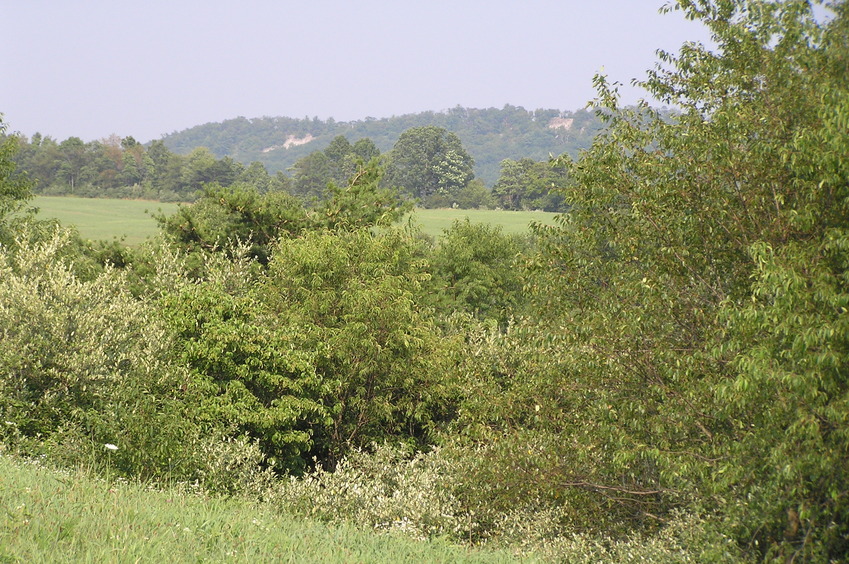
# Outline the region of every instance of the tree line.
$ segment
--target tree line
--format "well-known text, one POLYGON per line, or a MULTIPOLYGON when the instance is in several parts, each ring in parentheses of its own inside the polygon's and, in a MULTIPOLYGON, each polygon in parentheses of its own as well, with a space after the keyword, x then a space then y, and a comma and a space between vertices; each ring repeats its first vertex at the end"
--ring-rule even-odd
POLYGON ((499 177, 501 162, 506 159, 529 158, 539 161, 546 160, 551 155, 566 153, 576 156, 580 150, 588 148, 603 124, 592 110, 565 111, 550 109, 527 110, 521 107, 506 105, 501 108, 474 109, 459 106, 439 112, 431 111, 377 119, 372 117, 350 122, 338 122, 332 119, 275 117, 247 118, 241 117, 217 123, 208 123, 163 136, 166 146, 178 153, 186 155, 199 146, 206 146, 219 158, 229 156, 241 162, 261 161, 272 173, 289 170, 296 161, 315 151, 322 151, 339 135, 346 136, 352 144, 364 138, 371 139, 381 152, 389 152, 402 134, 409 129, 432 126, 446 129, 456 135, 474 159, 475 176, 490 188, 499 177), (307 143, 286 145, 285 140, 311 140, 307 143))
POLYGON ((262 193, 277 191, 287 192, 310 204, 323 200, 329 184, 343 185, 362 163, 379 158, 388 172, 382 180, 385 187, 396 186, 403 196, 423 207, 485 208, 563 210, 563 200, 555 194, 567 179, 563 167, 555 171, 545 163, 524 158, 519 161, 505 160, 502 164, 502 175, 490 191, 475 176, 473 159, 455 134, 437 126, 423 126, 403 132, 392 150, 383 155, 371 139, 362 138, 353 143, 340 134, 324 149, 313 151, 295 162, 287 174, 279 172, 272 176, 258 160, 245 165, 227 156, 219 159, 206 147, 198 147, 185 156, 170 151, 163 141, 155 141, 146 147, 131 137, 113 137, 87 143, 73 136, 61 142, 36 134, 30 139, 18 135, 18 152, 13 159, 35 184, 34 192, 47 195, 152 199, 162 201, 193 201, 207 185, 251 187, 262 193))
MULTIPOLYGON (((28 185, 14 170, 15 137, 6 137, 0 149, 0 433, 5 449, 162 483, 192 481, 211 492, 276 499, 329 519, 344 518, 469 541, 552 549, 584 539, 586 552, 609 557, 617 542, 627 543, 630 559, 712 561, 844 561, 849 550, 849 166, 849 14, 845 3, 835 3, 825 21, 804 1, 704 1, 676 5, 711 30, 714 46, 686 44, 678 54, 659 53, 661 64, 640 84, 651 96, 680 109, 674 117, 647 106, 624 107, 608 79, 596 76, 599 115, 608 125, 581 158, 560 157, 544 172, 570 178, 556 193, 570 207, 555 226, 537 226, 529 237, 507 237, 494 227, 458 222, 436 242, 395 221, 410 203, 386 178, 396 172, 378 158, 358 162, 343 183, 329 183, 319 203, 309 206, 287 192, 207 184, 196 202, 161 220, 161 236, 142 248, 104 252, 26 214, 28 185)), ((440 163, 446 182, 468 176, 457 148, 440 163)))

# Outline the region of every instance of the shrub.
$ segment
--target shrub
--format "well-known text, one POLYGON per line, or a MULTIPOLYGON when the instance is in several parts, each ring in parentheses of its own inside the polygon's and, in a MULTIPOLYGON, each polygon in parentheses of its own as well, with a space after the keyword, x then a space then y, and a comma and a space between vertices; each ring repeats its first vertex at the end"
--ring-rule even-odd
POLYGON ((0 418, 15 424, 18 448, 30 452, 48 450, 61 460, 99 465, 108 463, 123 475, 146 477, 171 475, 180 479, 193 476, 193 451, 201 433, 189 416, 190 391, 185 388, 186 372, 171 362, 171 339, 151 302, 134 298, 126 288, 125 274, 108 267, 89 281, 76 276, 67 248, 73 238, 69 232, 57 229, 50 237, 31 240, 23 233, 14 249, 0 252, 0 418), (104 443, 119 445, 116 452, 104 450, 104 443))
POLYGON ((339 462, 334 473, 320 467, 302 478, 294 478, 276 486, 266 496, 284 511, 335 523, 352 522, 383 532, 401 533, 418 539, 446 537, 451 541, 487 545, 493 548, 506 548, 520 554, 543 557, 548 561, 577 562, 742 562, 740 551, 733 540, 720 532, 717 525, 696 514, 674 513, 656 533, 615 537, 606 533, 578 534, 564 525, 568 520, 569 509, 553 507, 543 508, 533 503, 517 503, 511 508, 497 508, 472 504, 462 490, 472 487, 487 488, 487 483, 471 484, 468 475, 469 464, 479 458, 480 452, 447 448, 435 449, 427 453, 413 453, 408 448, 383 444, 353 451, 339 462))
POLYGON ((313 368, 322 386, 321 404, 327 408, 327 419, 314 428, 315 454, 330 466, 350 449, 365 446, 374 441, 398 439, 424 445, 434 441, 436 429, 453 416, 455 389, 449 380, 451 353, 458 342, 441 335, 432 311, 420 305, 427 274, 418 252, 418 243, 404 233, 392 230, 376 235, 365 229, 351 232, 310 232, 298 239, 283 240, 275 250, 259 297, 268 309, 265 316, 277 326, 290 328, 293 349, 312 356, 313 368))

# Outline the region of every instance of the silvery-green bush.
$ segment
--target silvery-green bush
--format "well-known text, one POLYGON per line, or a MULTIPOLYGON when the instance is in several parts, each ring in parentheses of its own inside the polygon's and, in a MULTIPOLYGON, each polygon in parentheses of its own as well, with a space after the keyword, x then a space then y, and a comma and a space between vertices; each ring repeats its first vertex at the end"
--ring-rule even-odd
POLYGON ((694 514, 674 513, 655 533, 615 537, 608 534, 579 534, 567 527, 569 509, 562 507, 541 508, 531 500, 510 510, 474 504, 475 497, 466 495, 463 490, 472 487, 487 488, 485 483, 471 483, 467 469, 476 452, 460 452, 450 447, 439 448, 426 453, 412 453, 406 448, 382 444, 367 450, 357 450, 341 460, 333 473, 320 467, 306 476, 277 484, 266 496, 283 510, 331 522, 350 522, 382 532, 405 534, 418 539, 444 537, 456 542, 478 544, 509 549, 523 555, 541 557, 545 560, 576 562, 740 562, 739 546, 719 531, 721 525, 694 514))
POLYGON ((275 502, 286 510, 332 522, 352 521, 382 531, 402 532, 416 538, 443 536, 458 538, 465 534, 467 517, 461 514, 459 501, 445 481, 451 475, 450 460, 439 456, 438 452, 413 454, 406 448, 381 445, 369 450, 358 449, 340 460, 332 472, 320 467, 301 478, 293 478, 278 485, 271 495, 275 502))
POLYGON ((125 273, 108 267, 98 274, 83 280, 75 272, 72 253, 66 252, 72 243, 72 233, 58 228, 44 237, 22 231, 14 247, 0 249, 0 418, 15 430, 14 447, 27 454, 49 452, 55 460, 104 467, 128 476, 188 479, 196 476, 196 446, 202 431, 191 421, 184 369, 170 361, 171 340, 151 301, 136 298, 129 292, 125 273))

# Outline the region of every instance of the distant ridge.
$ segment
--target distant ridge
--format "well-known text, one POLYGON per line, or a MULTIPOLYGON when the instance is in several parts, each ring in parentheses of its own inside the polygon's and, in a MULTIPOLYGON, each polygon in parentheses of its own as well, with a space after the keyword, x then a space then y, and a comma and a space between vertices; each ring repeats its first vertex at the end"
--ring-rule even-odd
POLYGON ((410 128, 432 125, 446 128, 456 134, 476 161, 475 172, 489 187, 498 179, 501 160, 528 158, 539 160, 565 153, 576 155, 579 150, 589 147, 602 124, 589 110, 566 111, 554 109, 527 110, 521 107, 507 105, 502 108, 477 109, 460 107, 438 112, 431 111, 384 118, 368 117, 359 121, 339 122, 332 119, 275 117, 248 118, 240 117, 217 123, 208 123, 163 136, 162 140, 168 148, 183 155, 200 146, 208 147, 218 158, 227 156, 244 163, 260 161, 272 172, 285 171, 299 159, 314 151, 326 148, 335 136, 344 135, 352 142, 365 137, 370 138, 383 153, 390 150, 402 132, 410 128))

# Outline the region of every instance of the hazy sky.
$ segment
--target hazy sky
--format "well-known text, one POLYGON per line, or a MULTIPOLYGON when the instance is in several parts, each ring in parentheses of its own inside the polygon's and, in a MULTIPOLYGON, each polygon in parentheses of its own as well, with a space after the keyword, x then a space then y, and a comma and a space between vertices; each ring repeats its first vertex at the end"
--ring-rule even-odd
MULTIPOLYGON (((0 110, 10 130, 30 135, 37 131, 61 140, 74 135, 89 141, 115 133, 145 142, 199 124, 242 116, 332 117, 341 121, 451 108, 458 105, 477 108, 512 106, 576 110, 593 98, 592 75, 601 70, 626 85, 655 64, 657 48, 675 51, 686 40, 707 41, 708 33, 698 24, 686 21, 679 12, 661 16, 657 11, 667 0, 450 0, 389 1, 151 0, 142 1, 0 0, 4 22, 0 34, 0 110)), ((642 95, 628 87, 622 89, 626 101, 633 102, 642 95)))

